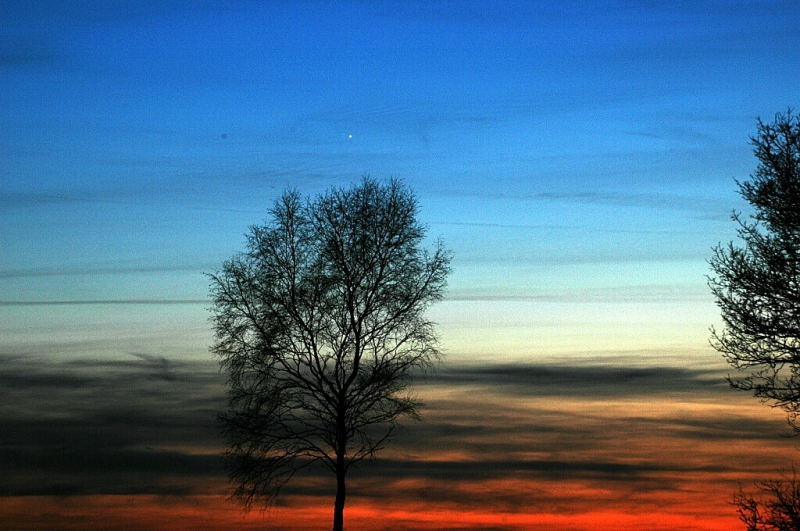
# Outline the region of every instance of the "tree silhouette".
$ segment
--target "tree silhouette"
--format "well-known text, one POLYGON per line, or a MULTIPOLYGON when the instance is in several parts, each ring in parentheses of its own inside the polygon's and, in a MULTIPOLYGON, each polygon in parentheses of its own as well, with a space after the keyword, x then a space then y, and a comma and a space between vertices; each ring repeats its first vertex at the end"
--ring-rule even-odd
POLYGON ((754 212, 747 221, 738 213, 733 214, 743 246, 729 245, 715 248, 710 264, 716 276, 710 279, 709 285, 721 312, 724 328, 721 332, 712 329, 712 344, 740 374, 728 379, 733 387, 753 392, 756 397, 786 410, 793 428, 800 430, 797 422, 800 409, 800 118, 790 111, 776 116, 774 123, 768 124, 758 121, 758 134, 750 139, 759 163, 749 182, 738 183, 740 194, 752 205, 754 212))
POLYGON ((235 496, 249 509, 256 500, 269 504, 297 471, 316 462, 326 466, 336 477, 333 530, 342 530, 346 490, 345 478, 350 467, 381 449, 393 433, 401 416, 416 417, 419 403, 406 391, 414 373, 435 361, 439 355, 433 323, 424 316, 425 309, 442 297, 451 256, 438 241, 430 252, 421 247, 426 230, 417 220, 417 203, 411 191, 396 180, 383 184, 367 178, 351 189, 333 189, 314 200, 302 199, 297 192, 285 192, 272 209, 269 224, 250 227, 246 251, 225 262, 221 271, 210 276, 216 338, 213 348, 229 378, 229 409, 221 418, 229 444, 228 463, 235 496))
POLYGON ((791 476, 783 479, 762 481, 756 484, 761 493, 759 498, 740 489, 734 496, 734 500, 740 520, 745 523, 747 531, 797 531, 800 527, 800 482, 794 469, 791 476))

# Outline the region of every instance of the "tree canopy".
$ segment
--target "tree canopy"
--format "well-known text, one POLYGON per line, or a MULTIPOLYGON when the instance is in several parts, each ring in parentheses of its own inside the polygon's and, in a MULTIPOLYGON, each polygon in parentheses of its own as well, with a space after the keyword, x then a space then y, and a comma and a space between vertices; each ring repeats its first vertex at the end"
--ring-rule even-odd
POLYGON ((734 496, 733 501, 737 508, 737 512, 741 521, 745 524, 747 531, 795 531, 800 528, 800 481, 794 468, 791 475, 781 479, 760 481, 756 485, 759 491, 758 495, 747 493, 740 489, 734 496))
POLYGON ((786 410, 795 429, 800 429, 797 422, 800 411, 800 117, 790 111, 777 115, 773 123, 758 122, 758 133, 750 139, 759 165, 748 181, 738 183, 740 193, 754 209, 749 218, 734 212, 741 244, 732 243, 715 248, 710 264, 715 275, 708 283, 721 311, 724 330, 712 330, 712 344, 739 373, 728 379, 735 388, 752 391, 755 396, 786 410))
POLYGON ((246 251, 225 262, 221 271, 211 276, 216 341, 211 350, 218 355, 229 381, 229 408, 222 418, 229 444, 229 470, 236 496, 248 506, 257 501, 272 502, 282 486, 300 469, 319 462, 337 476, 337 489, 334 507, 334 529, 342 529, 346 474, 352 465, 378 452, 394 433, 399 417, 416 416, 420 404, 407 389, 415 373, 431 365, 439 355, 434 325, 425 315, 426 308, 442 298, 451 256, 439 241, 427 251, 422 246, 426 230, 417 220, 418 207, 412 191, 396 180, 384 184, 368 178, 350 189, 333 189, 315 199, 304 199, 295 191, 286 192, 275 204, 265 225, 250 227, 246 251))

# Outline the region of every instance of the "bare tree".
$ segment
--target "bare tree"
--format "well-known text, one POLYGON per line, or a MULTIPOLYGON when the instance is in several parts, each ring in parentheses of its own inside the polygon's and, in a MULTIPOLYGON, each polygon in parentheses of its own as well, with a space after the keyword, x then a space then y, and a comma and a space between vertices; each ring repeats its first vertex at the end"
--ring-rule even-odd
POLYGON ((333 530, 342 530, 346 494, 346 474, 353 464, 374 455, 391 437, 401 416, 416 417, 420 403, 406 390, 414 374, 439 358, 434 324, 424 316, 426 308, 442 298, 451 255, 438 241, 430 252, 421 247, 426 230, 417 220, 418 205, 411 191, 396 180, 382 184, 366 177, 357 187, 332 190, 314 200, 303 199, 295 192, 286 192, 273 207, 268 225, 251 227, 245 252, 226 262, 220 272, 210 276, 216 338, 213 348, 229 378, 229 410, 221 417, 229 443, 229 469, 235 495, 248 508, 257 501, 269 504, 297 471, 316 462, 326 466, 336 477, 333 530))
POLYGON ((750 180, 738 184, 740 193, 755 209, 748 221, 736 212, 732 217, 738 224, 738 233, 744 245, 717 246, 709 263, 717 276, 710 279, 709 285, 721 312, 724 328, 721 332, 712 329, 712 344, 740 374, 728 378, 733 387, 753 392, 755 396, 787 411, 791 425, 800 431, 797 421, 800 410, 800 118, 790 111, 776 116, 774 123, 768 124, 758 121, 758 134, 750 139, 759 163, 750 180))
POLYGON ((786 477, 782 479, 762 481, 756 484, 761 493, 759 498, 740 489, 734 496, 733 504, 736 505, 740 520, 746 525, 747 531, 797 531, 800 527, 800 482, 793 468, 791 477, 786 477))

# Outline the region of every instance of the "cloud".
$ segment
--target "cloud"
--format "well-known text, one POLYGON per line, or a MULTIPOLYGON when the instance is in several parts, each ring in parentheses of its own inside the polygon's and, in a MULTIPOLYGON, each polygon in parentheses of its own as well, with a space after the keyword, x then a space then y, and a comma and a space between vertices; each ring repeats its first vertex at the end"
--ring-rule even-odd
POLYGON ((0 306, 42 306, 53 305, 57 306, 70 305, 164 305, 187 304, 210 304, 210 300, 206 299, 119 299, 115 300, 108 299, 104 300, 52 300, 30 301, 0 301, 0 306))
POLYGON ((534 201, 560 201, 574 203, 629 207, 642 207, 661 210, 676 210, 707 213, 716 209, 728 209, 727 203, 716 199, 666 194, 610 192, 582 191, 578 192, 543 192, 521 196, 520 199, 534 201))
POLYGON ((150 368, 158 373, 162 379, 169 381, 173 381, 178 378, 173 369, 173 364, 170 360, 163 356, 159 356, 145 353, 130 352, 129 354, 145 362, 150 368))
POLYGON ((562 480, 570 478, 596 479, 606 481, 628 481, 657 472, 720 472, 728 469, 716 465, 695 467, 672 464, 656 464, 652 463, 636 464, 619 461, 568 461, 553 459, 539 460, 533 459, 485 460, 476 461, 468 460, 450 460, 444 461, 428 460, 420 461, 400 459, 394 460, 378 458, 369 462, 370 473, 383 478, 411 477, 420 476, 451 481, 486 479, 490 477, 525 476, 553 480, 562 480))
POLYGON ((628 132, 629 135, 659 140, 670 141, 669 140, 686 142, 695 147, 699 143, 704 143, 713 144, 718 143, 717 137, 690 127, 683 127, 675 126, 671 127, 663 126, 652 126, 654 127, 645 128, 628 132))
POLYGON ((755 418, 733 414, 723 418, 711 417, 692 418, 667 416, 659 418, 635 417, 628 421, 639 426, 643 429, 654 430, 665 433, 671 433, 678 438, 693 440, 698 442, 719 441, 738 441, 747 440, 768 442, 774 441, 779 437, 789 434, 787 422, 755 418))
POLYGON ((80 448, 63 448, 56 450, 16 449, 0 448, 0 460, 11 464, 5 471, 5 484, 0 487, 0 495, 10 496, 43 495, 130 494, 182 494, 197 493, 198 482, 184 481, 182 485, 173 483, 176 478, 223 476, 222 458, 219 454, 202 455, 163 451, 118 449, 99 449, 88 441, 80 448), (42 472, 48 479, 44 480, 33 472, 42 472))
MULTIPOLYGON (((662 302, 666 301, 707 300, 709 296, 704 292, 698 293, 694 286, 642 286, 637 288, 623 287, 595 290, 585 290, 569 293, 539 293, 515 295, 505 294, 485 294, 457 291, 451 291, 443 300, 455 302, 538 302, 542 301, 557 302, 589 303, 606 302, 662 302)), ((59 306, 82 305, 211 305, 211 299, 98 299, 93 300, 80 300, 0 301, 0 306, 59 306)))
POLYGON ((189 362, 143 352, 131 352, 128 358, 81 358, 68 361, 55 361, 36 356, 2 356, 0 363, 4 368, 0 377, 0 401, 7 406, 0 411, 4 434, 0 460, 6 464, 2 495, 128 494, 133 493, 178 494, 196 490, 192 478, 211 477, 221 484, 224 476, 220 458, 222 443, 216 418, 225 405, 223 380, 214 362, 189 362))
MULTIPOLYGON (((215 270, 219 265, 209 263, 197 264, 151 265, 127 266, 113 266, 103 267, 81 266, 50 268, 45 267, 37 268, 12 269, 0 270, 0 279, 60 276, 69 276, 113 274, 150 273, 175 272, 198 272, 215 270)), ((56 303, 80 303, 80 301, 50 301, 56 303)), ((37 301, 28 301, 32 304, 37 301)), ((135 304, 138 302, 129 302, 135 304)))
POLYGON ((678 234, 706 234, 705 232, 699 231, 664 230, 650 229, 607 229, 584 225, 538 225, 516 224, 489 223, 475 222, 461 222, 431 221, 430 223, 436 225, 442 225, 485 228, 492 228, 537 231, 552 231, 556 230, 565 231, 575 231, 617 234, 667 234, 671 235, 678 234))
MULTIPOLYGON (((532 506, 559 507, 564 512, 580 511, 596 502, 598 497, 610 502, 618 502, 634 494, 639 496, 678 489, 681 476, 696 474, 719 474, 730 470, 725 466, 674 466, 670 464, 643 464, 598 460, 518 459, 431 460, 395 459, 378 458, 361 464, 350 472, 349 492, 359 499, 389 503, 407 503, 415 500, 438 505, 451 504, 461 507, 469 506, 490 507, 494 510, 530 510, 532 506), (594 500, 580 499, 571 494, 569 487, 580 485, 596 492, 594 500)), ((332 487, 328 473, 320 469, 306 471, 294 484, 288 484, 283 493, 290 496, 332 496, 332 487)))
POLYGON ((446 301, 483 302, 553 302, 586 303, 629 302, 639 303, 644 302, 693 301, 708 301, 710 296, 704 286, 685 284, 653 284, 633 286, 614 286, 606 288, 580 289, 576 288, 557 292, 550 292, 511 294, 498 293, 496 289, 490 293, 483 293, 479 290, 457 289, 450 290, 445 298, 446 301))
MULTIPOLYGON (((456 198, 466 197, 492 201, 515 202, 540 202, 565 203, 658 210, 686 212, 694 214, 697 219, 717 220, 730 218, 730 201, 717 198, 661 193, 641 193, 587 190, 579 191, 558 191, 529 193, 521 190, 515 193, 486 191, 470 191, 450 189, 434 189, 429 193, 456 198)), ((642 234, 662 233, 667 234, 675 234, 679 232, 641 229, 600 229, 587 227, 580 229, 595 232, 642 234)), ((556 226, 550 228, 560 230, 570 230, 576 228, 571 226, 556 226)), ((500 224, 487 224, 486 226, 500 227, 500 224)), ((537 229, 545 227, 531 226, 530 229, 537 229)), ((695 234, 690 231, 679 234, 695 234)), ((521 229, 525 226, 515 227, 521 229)))
MULTIPOLYGON (((52 191, 4 192, 0 195, 0 205, 7 209, 60 205, 72 205, 76 203, 95 203, 117 205, 152 207, 164 205, 160 200, 169 192, 162 186, 155 190, 139 189, 127 193, 123 190, 119 189, 111 191, 101 190, 90 190, 81 194, 52 191)), ((254 214, 263 214, 264 210, 235 208, 193 204, 181 200, 179 204, 174 201, 170 202, 170 206, 174 208, 179 205, 183 209, 198 211, 223 212, 254 214)), ((174 191, 176 196, 186 192, 184 187, 179 191, 174 191)))
MULTIPOLYGON (((450 364, 421 381, 416 389, 429 403, 422 422, 407 422, 387 451, 354 472, 352 491, 362 498, 420 498, 443 503, 474 500, 486 495, 474 486, 491 481, 526 481, 532 484, 582 482, 602 486, 615 481, 614 493, 678 489, 683 475, 725 475, 730 465, 724 458, 688 460, 670 459, 669 446, 731 440, 766 442, 774 439, 782 426, 740 415, 723 418, 695 414, 689 417, 667 412, 660 416, 609 417, 590 411, 563 409, 564 404, 609 402, 633 398, 657 401, 672 393, 721 399, 725 385, 714 370, 668 367, 619 367, 587 363, 580 365, 507 363, 502 365, 450 364), (644 434, 661 440, 665 449, 658 460, 643 458, 637 442, 644 434), (616 447, 621 440, 627 441, 625 452, 616 447)), ((213 359, 202 361, 132 349, 123 358, 99 354, 64 360, 35 348, 0 357, 0 403, 0 423, 5 429, 0 461, 9 463, 0 495, 160 494, 183 495, 226 492, 222 455, 225 446, 216 417, 226 406, 224 378, 213 359)), ((288 496, 330 496, 329 472, 311 468, 286 490, 288 496)), ((511 507, 530 502, 531 492, 493 492, 492 503, 511 507)), ((566 503, 568 495, 542 493, 535 499, 566 503)))
POLYGON ((209 444, 218 442, 215 413, 224 407, 224 379, 213 360, 188 362, 153 354, 136 352, 129 354, 130 358, 115 358, 110 355, 59 361, 30 354, 23 356, 3 355, 0 359, 4 369, 0 377, 0 396, 5 404, 13 404, 2 411, 3 425, 16 424, 20 429, 10 431, 9 438, 21 443, 25 441, 41 446, 49 446, 74 436, 81 439, 83 430, 95 429, 96 445, 133 445, 148 443, 148 434, 154 437, 149 443, 174 444, 209 444), (37 430, 36 438, 25 435, 37 430))
POLYGON ((428 377, 425 382, 430 385, 455 386, 474 386, 490 388, 501 394, 516 396, 559 396, 580 397, 648 395, 669 393, 704 392, 723 391, 729 389, 723 376, 716 371, 703 369, 692 369, 673 367, 625 367, 605 365, 585 365, 581 366, 563 365, 492 364, 487 366, 448 365, 428 377))

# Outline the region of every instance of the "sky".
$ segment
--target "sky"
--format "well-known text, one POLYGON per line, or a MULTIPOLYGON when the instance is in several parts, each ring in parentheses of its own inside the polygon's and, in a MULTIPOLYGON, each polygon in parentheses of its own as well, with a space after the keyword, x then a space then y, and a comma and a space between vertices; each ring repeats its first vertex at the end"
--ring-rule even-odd
POLYGON ((225 406, 225 381, 208 349, 212 341, 206 275, 243 247, 248 226, 263 222, 275 198, 291 187, 310 197, 368 176, 401 179, 415 192, 430 241, 440 236, 454 255, 446 299, 432 309, 446 357, 440 368, 414 388, 428 406, 375 461, 363 464, 352 477, 345 520, 353 529, 729 529, 737 525, 731 497, 737 486, 780 475, 799 450, 782 413, 726 386, 726 364, 708 344, 709 327, 720 321, 706 282, 711 247, 736 237, 731 210, 748 211, 735 186, 756 168, 749 141, 757 122, 797 105, 800 5, 792 1, 491 2, 239 1, 10 1, 0 4, 0 421, 0 527, 12 529, 61 528, 320 528, 329 524, 334 480, 319 472, 297 478, 275 509, 245 513, 229 501, 216 416, 225 406))

